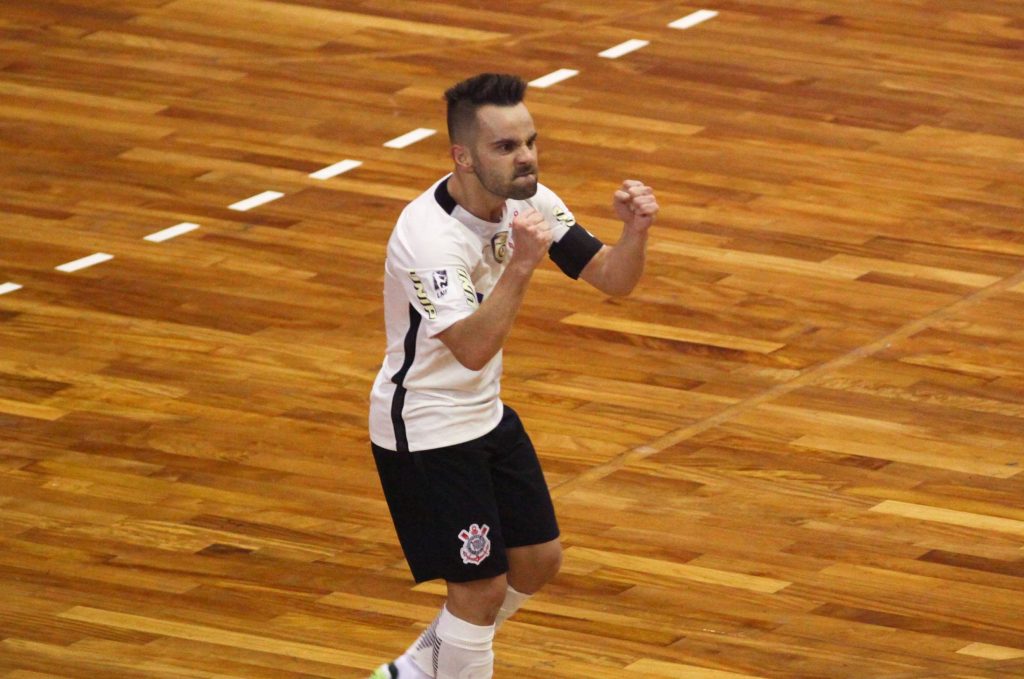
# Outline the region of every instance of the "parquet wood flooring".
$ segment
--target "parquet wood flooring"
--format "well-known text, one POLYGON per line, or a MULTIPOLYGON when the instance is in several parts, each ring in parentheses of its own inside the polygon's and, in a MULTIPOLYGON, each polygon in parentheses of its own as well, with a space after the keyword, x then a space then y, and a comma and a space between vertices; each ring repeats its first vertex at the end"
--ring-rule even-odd
POLYGON ((5 0, 0 8, 0 532, 0 679, 355 679, 402 650, 430 619, 444 595, 438 583, 412 586, 370 458, 365 424, 368 390, 382 358, 381 271, 386 238, 401 207, 449 169, 441 92, 460 78, 486 70, 513 71, 530 80, 567 67, 579 75, 527 96, 540 133, 542 177, 596 235, 615 241, 610 194, 625 177, 639 176, 657 189, 662 207, 642 284, 630 298, 608 298, 546 266, 538 272, 506 352, 503 395, 524 418, 543 459, 563 528, 566 564, 556 581, 503 628, 496 641, 497 677, 736 679, 1001 679, 1024 676, 1024 187, 1024 4, 1017 1, 715 0, 716 17, 682 31, 667 25, 702 8, 668 1, 186 0, 5 0), (440 132, 402 150, 382 145, 418 127, 440 132), (269 189, 284 196, 245 213, 227 207, 269 189), (346 158, 363 164, 325 182, 308 175, 346 158), (54 268, 96 252, 114 259, 70 274, 54 268), (186 221, 200 227, 161 244, 143 237, 186 221), (632 38, 650 44, 613 61, 597 53, 632 38))

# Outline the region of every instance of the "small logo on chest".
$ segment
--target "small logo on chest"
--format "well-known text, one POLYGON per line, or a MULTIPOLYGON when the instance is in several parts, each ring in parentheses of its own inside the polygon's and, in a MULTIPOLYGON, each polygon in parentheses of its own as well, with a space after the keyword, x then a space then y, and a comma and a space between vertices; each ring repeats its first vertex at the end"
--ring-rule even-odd
POLYGON ((494 235, 491 240, 491 248, 494 259, 499 263, 503 263, 507 259, 509 250, 509 231, 502 231, 494 235))

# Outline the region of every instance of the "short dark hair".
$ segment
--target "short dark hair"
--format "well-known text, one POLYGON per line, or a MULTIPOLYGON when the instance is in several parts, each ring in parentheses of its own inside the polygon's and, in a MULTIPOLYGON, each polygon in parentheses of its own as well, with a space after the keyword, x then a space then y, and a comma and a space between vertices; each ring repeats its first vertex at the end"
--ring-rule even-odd
POLYGON ((484 105, 513 106, 522 102, 525 96, 527 85, 519 76, 506 74, 483 73, 462 81, 448 89, 445 93, 447 104, 447 122, 449 137, 453 143, 464 139, 466 134, 475 127, 476 120, 476 111, 484 105))

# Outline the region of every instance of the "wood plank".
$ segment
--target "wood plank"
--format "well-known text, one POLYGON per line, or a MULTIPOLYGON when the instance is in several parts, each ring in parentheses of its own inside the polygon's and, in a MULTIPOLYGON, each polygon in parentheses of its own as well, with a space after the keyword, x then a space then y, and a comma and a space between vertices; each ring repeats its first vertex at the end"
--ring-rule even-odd
POLYGON ((631 570, 637 570, 655 575, 743 589, 759 593, 774 594, 786 588, 792 583, 774 579, 727 572, 685 564, 677 564, 626 554, 603 552, 584 548, 572 547, 566 550, 566 559, 579 559, 606 566, 631 570))
POLYGON ((1004 647, 980 643, 973 643, 957 651, 957 653, 965 655, 989 660, 1000 661, 1014 660, 1024 658, 1024 649, 1004 647))
POLYGON ((871 508, 871 511, 914 519, 964 526, 980 530, 988 530, 1007 533, 1019 536, 1024 536, 1024 521, 984 515, 939 507, 933 507, 889 500, 871 508))
POLYGON ((743 674, 689 665, 685 665, 649 659, 645 659, 633 663, 625 668, 626 672, 643 676, 670 677, 674 679, 765 679, 759 675, 743 674))
POLYGON ((238 648, 316 661, 333 665, 370 665, 377 659, 370 656, 325 647, 218 629, 207 626, 182 623, 83 607, 75 607, 61 614, 61 618, 93 623, 121 629, 131 629, 164 636, 238 648))
POLYGON ((563 323, 579 326, 695 344, 699 344, 764 354, 771 353, 786 345, 777 343, 747 338, 709 333, 661 324, 580 313, 575 313, 563 319, 563 323))
MULTIPOLYGON (((340 32, 368 29, 383 30, 415 36, 441 36, 455 40, 484 41, 507 37, 504 33, 474 30, 443 24, 433 24, 422 21, 405 21, 368 13, 349 12, 268 0, 257 0, 246 6, 243 24, 255 24, 275 32, 280 31, 301 33, 309 35, 335 35, 340 32)), ((162 8, 168 13, 200 11, 220 15, 230 14, 237 6, 230 0, 212 0, 208 2, 196 0, 175 0, 162 8)))

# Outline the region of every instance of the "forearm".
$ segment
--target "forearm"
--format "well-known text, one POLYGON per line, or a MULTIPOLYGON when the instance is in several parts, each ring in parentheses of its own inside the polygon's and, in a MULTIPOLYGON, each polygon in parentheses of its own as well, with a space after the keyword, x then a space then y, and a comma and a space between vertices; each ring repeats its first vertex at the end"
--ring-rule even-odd
POLYGON ((510 265, 503 274, 489 295, 474 313, 450 326, 438 336, 461 364, 472 370, 481 370, 504 346, 524 298, 533 269, 516 268, 510 265))
POLYGON ((604 293, 617 296, 630 294, 639 281, 645 268, 648 231, 624 227, 621 237, 615 245, 603 249, 582 272, 581 277, 604 293))

